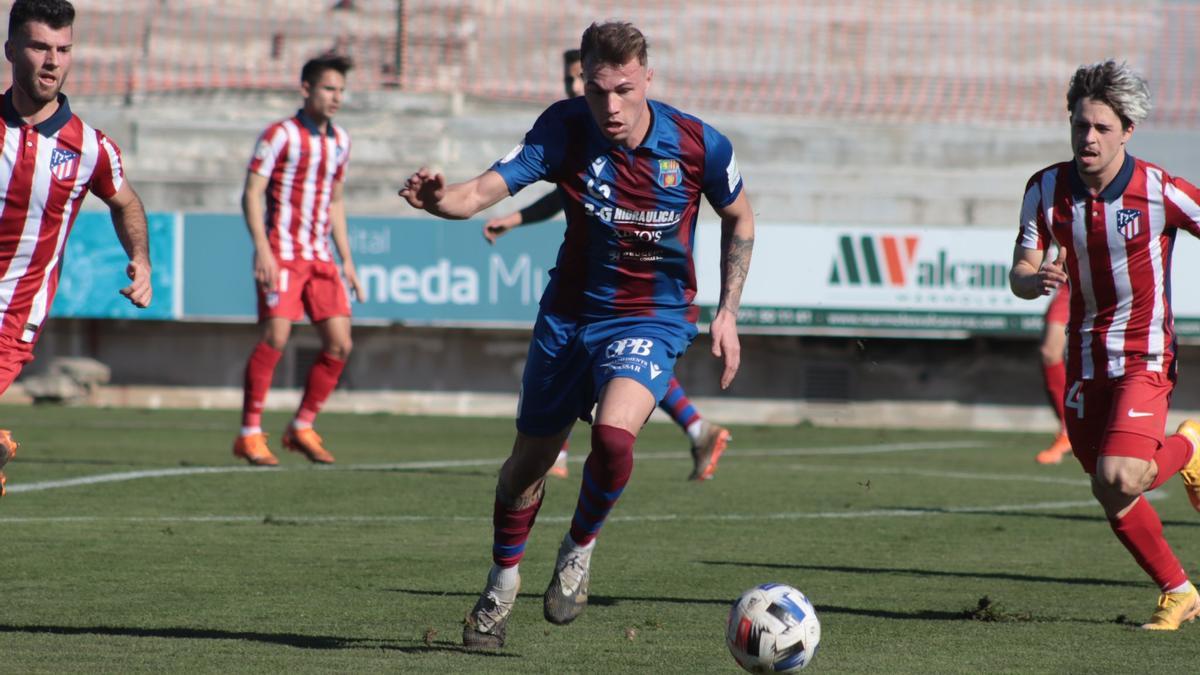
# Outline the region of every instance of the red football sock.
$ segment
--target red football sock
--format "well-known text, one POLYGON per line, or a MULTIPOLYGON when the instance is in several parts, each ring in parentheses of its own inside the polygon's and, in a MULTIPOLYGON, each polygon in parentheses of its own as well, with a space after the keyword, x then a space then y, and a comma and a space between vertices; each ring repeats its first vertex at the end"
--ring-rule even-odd
POLYGON ((335 358, 323 351, 309 371, 305 391, 299 408, 296 415, 297 420, 311 424, 329 396, 336 387, 346 362, 335 358))
POLYGON ((282 353, 264 342, 258 342, 247 363, 244 378, 244 391, 242 427, 261 427, 262 410, 273 378, 273 373, 282 353))
POLYGON ((494 529, 493 540, 493 562, 500 567, 510 567, 518 564, 523 556, 525 546, 543 500, 544 492, 538 496, 536 503, 521 509, 512 509, 505 505, 497 498, 494 503, 493 522, 494 529))
POLYGON ((1161 521, 1155 510, 1144 496, 1140 496, 1129 511, 1117 520, 1110 520, 1110 525, 1118 538, 1126 547, 1140 566, 1164 591, 1179 586, 1188 580, 1188 576, 1163 536, 1163 529, 1161 521))
POLYGON ((592 447, 584 466, 583 477, 576 509, 570 529, 571 539, 579 546, 584 546, 593 541, 631 476, 633 461, 633 448, 636 437, 627 431, 616 427, 596 424, 592 430, 592 447))
POLYGON ((1065 363, 1061 361, 1052 365, 1043 364, 1043 373, 1045 390, 1052 406, 1060 423, 1060 427, 1064 424, 1065 416, 1064 399, 1066 387, 1066 378, 1065 363))
POLYGON ((1193 450, 1191 442, 1181 434, 1174 434, 1167 437, 1155 455, 1154 460, 1158 467, 1158 474, 1148 490, 1154 489, 1160 486, 1175 475, 1188 463, 1192 456, 1193 450))

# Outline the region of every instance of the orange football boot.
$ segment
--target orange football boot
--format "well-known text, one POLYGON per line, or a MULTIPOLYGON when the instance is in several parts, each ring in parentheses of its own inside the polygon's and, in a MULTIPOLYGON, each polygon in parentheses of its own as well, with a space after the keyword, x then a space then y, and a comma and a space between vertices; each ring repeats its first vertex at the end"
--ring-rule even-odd
POLYGON ((233 453, 235 457, 242 458, 252 465, 259 466, 276 466, 278 461, 268 448, 266 441, 267 437, 265 433, 258 433, 238 437, 235 441, 233 447, 233 453))
POLYGON ((1038 464, 1058 464, 1062 462, 1064 456, 1071 452, 1072 448, 1066 432, 1060 432, 1051 445, 1046 449, 1041 451, 1034 457, 1038 464))
POLYGON ((716 470, 718 461, 728 444, 732 439, 731 433, 723 427, 703 420, 701 438, 692 445, 691 452, 695 466, 688 480, 703 481, 711 479, 716 470))
POLYGON ((285 448, 291 451, 300 453, 306 456, 311 462, 323 464, 332 464, 336 460, 323 446, 321 437, 311 428, 297 429, 289 425, 283 435, 282 442, 285 448))
POLYGON ((12 437, 10 431, 6 430, 0 429, 0 498, 6 494, 6 478, 2 468, 16 455, 16 451, 19 445, 12 437))

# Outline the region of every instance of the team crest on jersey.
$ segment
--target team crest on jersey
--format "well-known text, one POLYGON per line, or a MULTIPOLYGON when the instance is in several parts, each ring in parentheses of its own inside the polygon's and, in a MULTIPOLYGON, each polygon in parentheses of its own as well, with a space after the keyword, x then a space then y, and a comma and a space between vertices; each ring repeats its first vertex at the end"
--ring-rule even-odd
POLYGON ((50 160, 50 169, 53 176, 62 181, 71 180, 75 177, 79 164, 80 154, 72 151, 55 148, 52 152, 50 160))
POLYGON ((1140 222, 1141 212, 1136 209, 1121 209, 1117 211, 1117 218, 1116 227, 1119 233, 1123 235, 1126 240, 1133 240, 1140 232, 1140 222))
POLYGON ((678 160, 673 159, 658 159, 659 170, 657 181, 660 186, 664 188, 674 187, 680 184, 682 180, 682 174, 678 160))

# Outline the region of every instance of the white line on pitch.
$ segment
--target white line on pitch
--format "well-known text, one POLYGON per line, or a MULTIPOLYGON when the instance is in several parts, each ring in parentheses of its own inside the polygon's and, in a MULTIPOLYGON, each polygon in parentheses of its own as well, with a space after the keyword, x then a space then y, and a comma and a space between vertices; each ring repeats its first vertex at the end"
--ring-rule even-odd
MULTIPOLYGON (((629 523, 674 521, 678 522, 767 521, 792 520, 909 517, 923 517, 962 514, 1003 512, 1007 513, 1099 507, 1094 500, 1075 500, 1023 504, 940 507, 901 509, 882 509, 836 512, 786 512, 759 514, 652 514, 609 517, 608 521, 629 523)), ((0 524, 43 523, 281 523, 318 524, 359 523, 389 523, 394 524, 444 522, 491 523, 492 517, 396 515, 370 516, 322 516, 300 515, 296 516, 256 515, 201 515, 197 516, 127 516, 0 517, 0 524)), ((538 522, 566 523, 572 521, 570 516, 544 516, 538 522)), ((1166 494, 1157 491, 1146 495, 1150 500, 1164 499, 1166 494)))
MULTIPOLYGON (((156 478, 209 474, 240 473, 267 475, 282 471, 311 470, 315 467, 277 467, 269 469, 243 466, 226 466, 222 467, 183 467, 98 474, 69 479, 9 484, 8 491, 14 494, 64 488, 156 478)), ((984 442, 962 442, 903 443, 813 448, 794 448, 729 451, 725 458, 802 456, 822 456, 902 452, 908 451, 972 449, 986 447, 984 442)), ((503 458, 423 461, 371 464, 357 464, 315 468, 324 471, 364 471, 437 469, 497 465, 503 463, 503 458)), ((675 452, 649 452, 636 454, 638 460, 652 460, 690 458, 689 453, 675 452)), ((580 463, 584 459, 577 455, 574 460, 580 463)))

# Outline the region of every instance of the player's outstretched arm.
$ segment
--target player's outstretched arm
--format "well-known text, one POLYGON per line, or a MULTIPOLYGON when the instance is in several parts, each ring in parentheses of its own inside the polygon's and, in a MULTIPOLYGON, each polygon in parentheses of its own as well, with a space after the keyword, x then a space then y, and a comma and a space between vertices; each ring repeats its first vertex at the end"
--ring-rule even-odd
POLYGON ((131 281, 130 285, 120 289, 120 293, 128 298, 135 306, 143 308, 150 305, 152 298, 151 269, 149 254, 147 220, 142 202, 126 180, 115 194, 104 200, 109 207, 115 231, 130 261, 127 267, 126 272, 131 281))
POLYGON ((277 291, 279 270, 278 264, 271 250, 264 221, 265 207, 265 195, 268 184, 268 178, 252 171, 247 171, 242 197, 243 215, 255 249, 254 272, 256 283, 267 292, 277 291))
POLYGON ((1065 270, 1066 256, 1065 249, 1060 247, 1057 258, 1052 261, 1045 260, 1044 250, 1024 248, 1019 242, 1014 249, 1013 262, 1009 276, 1011 290, 1015 295, 1024 299, 1034 299, 1043 295, 1050 295, 1062 284, 1068 282, 1068 276, 1065 270))
POLYGON ((332 188, 329 214, 331 225, 331 235, 341 261, 343 274, 353 293, 356 300, 362 303, 365 299, 365 294, 356 272, 356 267, 353 261, 351 248, 349 244, 348 227, 345 212, 344 185, 343 181, 336 181, 332 188))
POLYGON ((742 292, 749 269, 754 241, 754 215, 744 189, 731 204, 717 210, 722 222, 721 267, 722 285, 717 313, 710 325, 713 355, 724 360, 724 368, 720 383, 722 389, 728 388, 734 379, 740 366, 740 345, 736 323, 742 292))
POLYGON ((495 204, 508 195, 508 185, 497 172, 489 170, 469 181, 447 185, 444 176, 439 172, 423 167, 409 177, 398 194, 413 207, 445 219, 466 219, 495 204))

